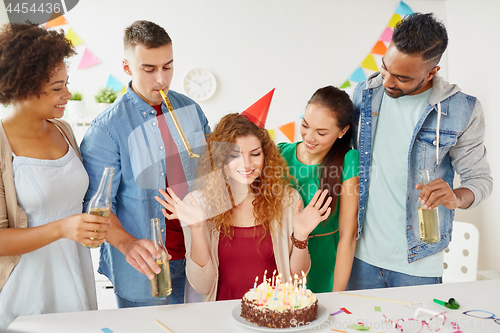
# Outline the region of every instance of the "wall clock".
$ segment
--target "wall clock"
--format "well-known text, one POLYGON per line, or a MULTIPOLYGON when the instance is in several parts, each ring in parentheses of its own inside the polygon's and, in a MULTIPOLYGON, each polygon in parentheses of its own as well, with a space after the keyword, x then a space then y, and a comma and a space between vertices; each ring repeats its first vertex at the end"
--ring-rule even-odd
POLYGON ((215 77, 213 73, 206 69, 199 68, 191 70, 187 73, 184 79, 184 89, 188 96, 192 98, 196 101, 203 101, 207 100, 213 96, 216 90, 217 86, 217 82, 215 77))

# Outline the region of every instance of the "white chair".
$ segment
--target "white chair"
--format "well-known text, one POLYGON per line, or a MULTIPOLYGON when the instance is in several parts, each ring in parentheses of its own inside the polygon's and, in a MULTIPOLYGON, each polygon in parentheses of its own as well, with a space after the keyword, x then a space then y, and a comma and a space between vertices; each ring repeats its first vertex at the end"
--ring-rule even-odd
POLYGON ((456 282, 475 281, 477 276, 478 251, 479 247, 479 231, 472 223, 458 222, 454 221, 453 224, 452 240, 449 245, 444 251, 444 260, 443 283, 452 282, 456 282))

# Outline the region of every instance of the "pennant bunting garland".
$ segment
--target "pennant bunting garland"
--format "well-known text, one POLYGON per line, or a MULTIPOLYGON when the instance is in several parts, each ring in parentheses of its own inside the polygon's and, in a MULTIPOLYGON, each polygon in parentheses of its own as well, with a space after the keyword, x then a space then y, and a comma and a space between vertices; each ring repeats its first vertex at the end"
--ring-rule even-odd
POLYGON ((390 43, 392 39, 392 35, 393 31, 392 28, 388 27, 387 27, 382 34, 379 40, 383 41, 384 42, 390 43))
POLYGON ((343 89, 351 86, 350 83, 350 82, 351 81, 347 80, 338 88, 343 89))
POLYGON ((376 71, 378 71, 378 67, 372 54, 369 54, 362 63, 361 66, 363 68, 371 70, 375 72, 376 71))
POLYGON ((396 10, 395 13, 398 14, 403 17, 404 16, 409 15, 413 13, 413 11, 407 4, 402 1, 401 0, 400 4, 396 10))
POLYGON ((293 143, 295 138, 295 122, 291 122, 291 123, 286 124, 279 127, 279 128, 284 135, 293 143))
POLYGON ((55 13, 55 11, 51 16, 48 22, 45 24, 45 28, 50 28, 63 25, 67 25, 68 23, 64 17, 64 16, 59 13, 55 13))
POLYGON ((86 48, 82 58, 79 65, 77 69, 83 69, 94 65, 100 63, 100 60, 91 52, 86 48))
POLYGON ((355 71, 349 78, 350 81, 357 83, 367 80, 365 79, 367 78, 362 68, 360 67, 358 67, 355 71))
POLYGON ((107 82, 106 87, 106 88, 110 88, 112 90, 116 92, 123 90, 124 87, 121 82, 116 79, 113 75, 110 75, 107 82))
POLYGON ((122 90, 121 91, 121 95, 123 95, 127 90, 126 86, 123 86, 122 90))
POLYGON ((268 130, 270 136, 272 140, 274 140, 274 136, 275 130, 273 129, 267 129, 267 132, 268 130))
POLYGON ((402 19, 400 15, 396 14, 395 13, 389 22, 388 27, 393 28, 395 27, 398 22, 402 19))
POLYGON ((384 55, 387 50, 387 46, 382 41, 378 41, 372 49, 371 53, 374 54, 380 55, 384 55))
POLYGON ((80 45, 84 43, 83 42, 78 36, 72 28, 69 28, 68 32, 66 34, 66 39, 70 40, 74 46, 80 45))
POLYGON ((405 16, 413 13, 410 7, 401 0, 400 4, 386 26, 380 37, 369 53, 365 58, 360 65, 340 87, 342 89, 349 93, 353 90, 358 83, 366 80, 368 76, 379 70, 381 63, 381 58, 385 53, 392 39, 393 29, 401 19, 405 16))
MULTIPOLYGON (((361 63, 348 78, 341 84, 340 89, 342 89, 349 93, 355 88, 358 83, 366 80, 368 76, 378 71, 381 65, 381 60, 387 49, 392 39, 393 29, 404 16, 412 14, 413 10, 407 5, 402 0, 393 14, 384 30, 370 52, 361 63)), ((278 127, 281 132, 293 143, 295 140, 295 122, 292 122, 278 127)), ((274 134, 272 137, 276 137, 274 134)))

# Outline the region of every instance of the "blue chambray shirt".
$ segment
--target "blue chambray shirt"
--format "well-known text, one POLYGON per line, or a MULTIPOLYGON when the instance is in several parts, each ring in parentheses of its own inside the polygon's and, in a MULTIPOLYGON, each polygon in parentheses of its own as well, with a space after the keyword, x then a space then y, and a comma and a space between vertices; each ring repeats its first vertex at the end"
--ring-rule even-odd
MULTIPOLYGON (((156 217, 160 218, 162 236, 165 240, 165 219, 161 211, 161 206, 154 198, 159 188, 165 188, 166 158, 168 162, 169 153, 165 149, 158 123, 160 121, 166 121, 171 134, 178 149, 182 165, 189 185, 193 182, 197 160, 189 157, 166 106, 162 102, 162 110, 166 116, 157 118, 156 111, 131 89, 129 83, 127 91, 110 106, 93 120, 82 141, 81 148, 84 165, 89 175, 89 187, 84 200, 84 211, 86 211, 89 200, 96 193, 105 166, 115 167, 111 192, 112 204, 112 211, 118 218, 126 231, 138 239, 151 239, 150 219, 156 217)), ((131 301, 144 302, 152 300, 149 280, 126 262, 125 256, 113 246, 105 242, 100 248, 101 253, 98 272, 110 278, 118 295, 131 301)), ((208 121, 199 105, 189 98, 170 89, 167 95, 193 151, 201 155, 206 148, 205 135, 210 132, 208 121)))

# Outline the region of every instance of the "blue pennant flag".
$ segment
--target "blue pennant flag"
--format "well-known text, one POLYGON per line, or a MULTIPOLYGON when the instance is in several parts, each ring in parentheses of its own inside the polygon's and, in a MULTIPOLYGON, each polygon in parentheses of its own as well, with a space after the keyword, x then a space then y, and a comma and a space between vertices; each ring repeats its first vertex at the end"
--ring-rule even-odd
POLYGON ((358 83, 364 81, 367 79, 365 74, 362 68, 360 67, 358 67, 354 73, 349 77, 349 80, 358 83))
POLYGON ((401 0, 400 4, 396 10, 395 13, 400 15, 402 17, 409 15, 413 13, 413 11, 407 4, 402 1, 401 0))
POLYGON ((107 82, 106 87, 111 89, 114 91, 121 91, 123 87, 122 83, 115 78, 114 76, 110 75, 107 82))

